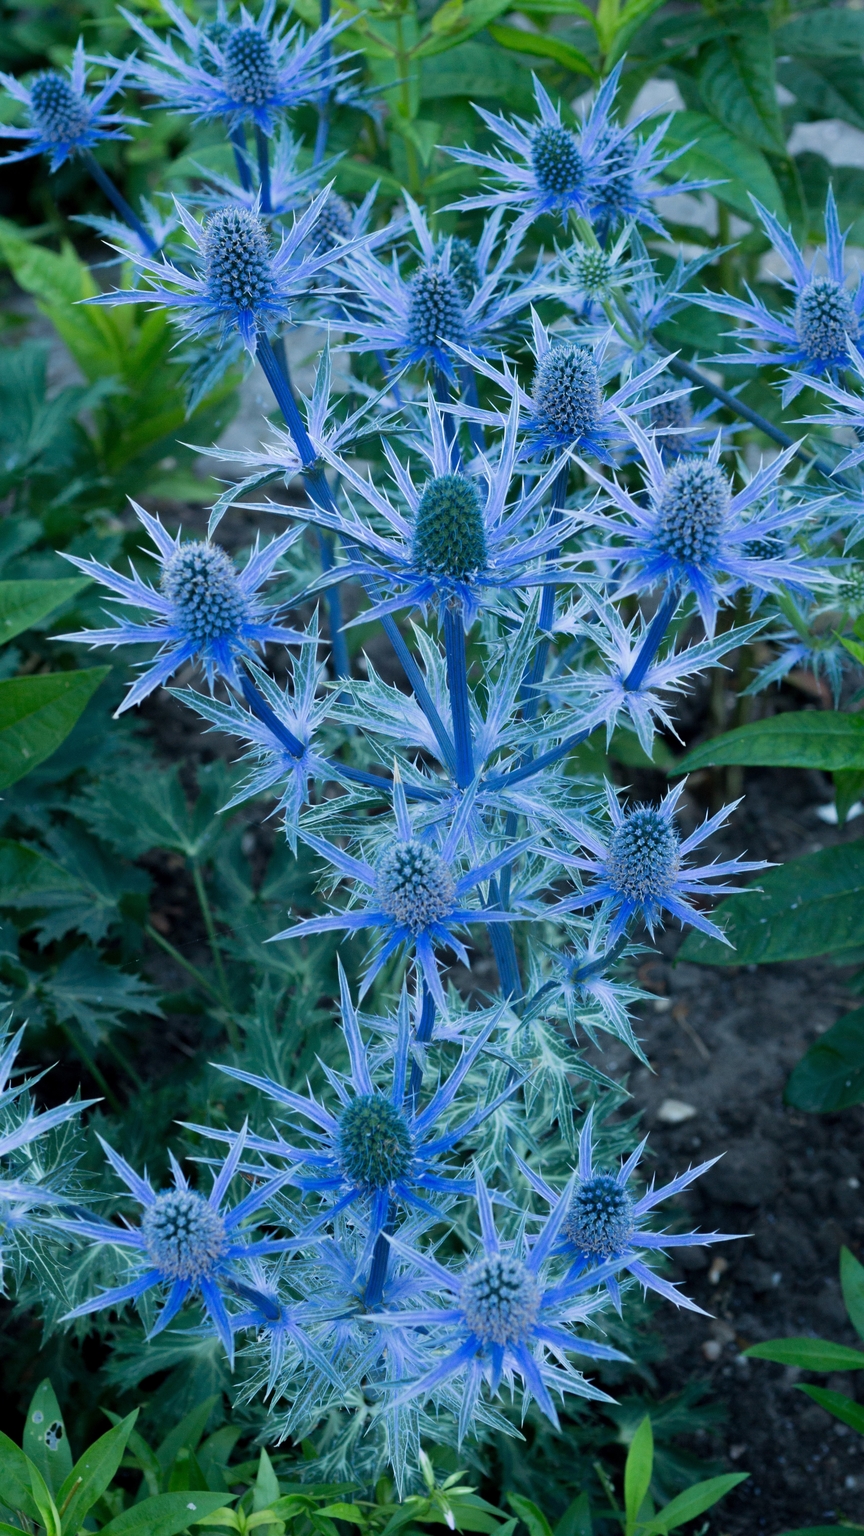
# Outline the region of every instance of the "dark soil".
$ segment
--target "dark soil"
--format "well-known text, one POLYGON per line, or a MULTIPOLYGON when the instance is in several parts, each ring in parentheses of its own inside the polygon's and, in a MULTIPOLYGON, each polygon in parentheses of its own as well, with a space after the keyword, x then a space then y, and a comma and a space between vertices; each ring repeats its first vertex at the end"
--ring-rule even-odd
MULTIPOLYGON (((837 1273, 842 1244, 864 1258, 864 1107, 826 1116, 807 1115, 784 1106, 782 1094, 790 1069, 813 1040, 860 1000, 846 986, 852 973, 823 962, 739 968, 711 968, 673 962, 682 937, 669 931, 660 938, 661 957, 647 959, 640 977, 657 999, 642 1010, 642 1038, 655 1073, 640 1068, 629 1080, 637 1107, 643 1110, 659 1182, 696 1162, 724 1153, 721 1161, 681 1201, 694 1227, 751 1235, 713 1248, 680 1249, 675 1275, 710 1317, 661 1306, 651 1319, 668 1352, 655 1369, 663 1392, 678 1392, 694 1377, 709 1384, 709 1397, 724 1403, 728 1418, 718 1449, 729 1471, 748 1471, 751 1477, 723 1502, 711 1519, 711 1532, 740 1536, 864 1520, 864 1441, 795 1388, 800 1378, 864 1399, 863 1379, 852 1374, 827 1378, 742 1358, 748 1344, 785 1335, 818 1335, 850 1344, 859 1343, 846 1317, 837 1273), (678 1125, 669 1124, 661 1107, 667 1100, 680 1100, 695 1112, 678 1125)), ((739 852, 780 862, 860 833, 860 820, 838 832, 816 818, 817 806, 831 797, 829 783, 818 774, 756 770, 745 777, 746 798, 723 839, 711 845, 711 854, 739 852)), ((692 802, 687 813, 694 824, 705 808, 692 802)), ((691 1448, 705 1455, 706 1441, 700 1437, 691 1448)))

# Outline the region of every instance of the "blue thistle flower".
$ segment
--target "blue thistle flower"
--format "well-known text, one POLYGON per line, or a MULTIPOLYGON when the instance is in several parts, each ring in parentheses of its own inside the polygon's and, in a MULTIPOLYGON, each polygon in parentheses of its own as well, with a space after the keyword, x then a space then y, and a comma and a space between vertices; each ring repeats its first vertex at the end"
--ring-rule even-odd
POLYGON ((391 592, 352 622, 365 622, 402 608, 459 605, 467 629, 481 607, 492 604, 496 590, 531 588, 562 579, 557 561, 539 562, 559 547, 563 536, 561 525, 539 511, 559 468, 557 459, 528 492, 519 484, 517 504, 511 500, 517 467, 519 401, 513 399, 496 460, 480 456, 469 466, 459 467, 458 451, 446 430, 447 407, 440 406, 429 392, 426 403, 429 441, 418 445, 433 474, 420 489, 385 438, 382 447, 408 515, 354 465, 326 443, 321 444, 322 456, 371 510, 365 515, 354 505, 344 512, 311 505, 291 513, 337 532, 352 552, 350 560, 323 576, 315 588, 357 576, 374 581, 391 592))
POLYGON ((751 198, 768 240, 789 266, 792 278, 780 280, 794 302, 779 315, 768 308, 748 287, 749 301, 716 294, 693 295, 692 301, 744 322, 744 328, 730 333, 740 340, 757 344, 749 349, 715 359, 720 363, 759 367, 784 362, 793 367, 781 391, 784 406, 808 383, 825 375, 835 379, 838 371, 852 364, 850 345, 859 341, 864 304, 864 280, 860 277, 854 290, 847 287, 844 270, 845 235, 841 235, 833 189, 829 188, 825 212, 826 247, 808 267, 792 236, 751 194, 751 198), (817 272, 817 263, 823 253, 827 272, 817 272))
POLYGON ((444 1009, 446 1004, 438 968, 435 946, 450 948, 465 965, 470 964, 467 951, 454 930, 470 923, 507 923, 519 920, 525 915, 513 910, 502 911, 493 906, 472 908, 465 905, 470 892, 493 877, 503 865, 512 863, 534 842, 531 838, 516 842, 478 866, 461 873, 459 851, 473 812, 472 797, 466 794, 444 837, 438 841, 433 831, 418 836, 411 824, 403 784, 397 773, 392 789, 397 836, 378 850, 374 863, 348 855, 335 845, 308 832, 301 833, 308 846, 325 858, 339 876, 348 878, 357 889, 366 886, 366 904, 307 919, 273 936, 276 940, 308 934, 343 930, 352 933, 368 928, 379 930, 384 940, 363 976, 361 997, 387 960, 404 946, 413 949, 416 966, 437 1005, 444 1009))
MULTIPOLYGON (((356 1261, 358 1270, 365 1269, 380 1236, 399 1208, 438 1217, 441 1213, 429 1197, 452 1201, 454 1195, 471 1192, 474 1183, 455 1177, 447 1158, 457 1144, 483 1124, 520 1085, 516 1081, 487 1103, 478 1105, 457 1124, 450 1123, 450 1115, 459 1092, 499 1023, 502 1009, 493 1014, 465 1049, 457 1065, 422 1108, 408 1087, 412 1040, 411 1011, 407 992, 403 989, 398 1010, 391 1087, 386 1093, 376 1086, 345 976, 340 966, 341 1018, 351 1066, 348 1079, 327 1072, 340 1104, 333 1112, 313 1098, 294 1093, 271 1079, 230 1066, 221 1069, 229 1076, 252 1087, 315 1127, 309 1148, 290 1143, 277 1125, 277 1139, 249 1136, 245 1144, 267 1160, 278 1159, 288 1163, 287 1180, 306 1197, 317 1194, 326 1198, 322 1209, 296 1232, 298 1243, 307 1240, 345 1211, 363 1215, 365 1241, 356 1261)), ((231 1133, 217 1133, 199 1125, 188 1127, 217 1140, 235 1140, 231 1133)))
POLYGON ((110 306, 141 302, 168 308, 183 333, 195 337, 214 335, 222 341, 236 329, 247 351, 254 357, 258 336, 272 333, 292 318, 292 303, 307 291, 312 278, 329 266, 344 252, 344 247, 308 252, 308 242, 330 190, 326 189, 315 198, 273 251, 267 226, 257 212, 231 204, 214 210, 201 225, 180 202, 176 202, 178 217, 194 244, 191 271, 164 258, 157 260, 145 256, 132 257, 134 268, 147 287, 103 293, 85 302, 110 306))
MULTIPOLYGON (((512 1389, 519 1376, 526 1398, 534 1397, 543 1413, 557 1428, 558 1418, 551 1392, 571 1392, 599 1402, 610 1399, 568 1364, 560 1368, 550 1363, 550 1355, 562 1361, 566 1352, 606 1361, 627 1359, 619 1351, 570 1332, 568 1324, 588 1321, 599 1301, 584 1294, 615 1268, 616 1262, 600 1269, 590 1282, 577 1277, 552 1286, 544 1282, 544 1271, 569 1210, 572 1189, 570 1185, 558 1199, 544 1227, 531 1248, 502 1246, 496 1230, 491 1199, 480 1171, 475 1174, 475 1193, 482 1235, 482 1250, 458 1272, 448 1269, 429 1255, 407 1249, 394 1237, 390 1245, 433 1281, 445 1305, 395 1314, 392 1320, 404 1328, 407 1324, 437 1335, 446 1353, 418 1380, 403 1388, 396 1401, 427 1400, 455 1376, 463 1378, 459 1429, 460 1441, 473 1417, 484 1381, 494 1398, 503 1382, 512 1389)), ((386 1324, 390 1316, 380 1313, 377 1320, 386 1324)))
POLYGON ((655 199, 704 189, 717 184, 709 179, 658 183, 658 179, 691 145, 663 154, 662 143, 672 118, 668 116, 643 140, 638 132, 651 113, 647 113, 624 126, 610 121, 599 142, 602 173, 592 190, 590 217, 604 243, 615 229, 622 225, 644 224, 659 234, 665 234, 664 226, 650 206, 655 199))
POLYGON ((512 264, 523 238, 519 231, 510 231, 493 261, 503 214, 499 211, 488 220, 472 257, 479 281, 471 291, 465 281, 465 266, 449 239, 441 248, 433 239, 422 211, 406 192, 405 201, 419 249, 419 260, 411 276, 405 276, 396 257, 386 266, 364 248, 362 254, 345 260, 344 271, 352 290, 351 315, 344 323, 356 342, 372 350, 395 354, 400 368, 419 364, 451 380, 455 378, 453 345, 471 349, 472 354, 486 352, 529 299, 529 286, 523 283, 514 288, 510 283, 512 264))
POLYGON ((770 867, 763 861, 747 862, 735 859, 694 868, 686 865, 686 856, 723 825, 740 802, 734 802, 707 820, 685 840, 680 837, 672 819, 686 783, 684 779, 655 807, 641 803, 623 812, 614 789, 606 784, 607 802, 613 827, 605 841, 588 825, 571 821, 565 823, 572 836, 588 850, 590 857, 557 854, 564 865, 589 873, 593 878, 584 891, 559 903, 551 912, 578 911, 601 904, 611 915, 609 942, 615 944, 635 916, 653 933, 664 912, 727 944, 724 933, 686 898, 694 896, 710 896, 739 892, 743 887, 707 884, 718 877, 741 874, 770 867))
POLYGON ((644 505, 614 480, 607 480, 586 463, 582 466, 630 522, 627 526, 614 522, 604 513, 584 513, 585 520, 622 537, 622 542, 590 550, 590 557, 633 565, 635 571, 615 588, 618 598, 662 584, 693 591, 708 635, 713 636, 719 603, 746 584, 761 593, 791 586, 802 591, 815 574, 803 555, 795 551, 769 559, 744 552, 748 542, 765 539, 781 527, 788 530, 798 527, 814 513, 812 504, 788 505, 769 502, 780 476, 798 449, 794 443, 736 493, 719 463, 722 441, 719 433, 706 458, 685 457, 667 466, 654 440, 629 416, 626 426, 643 460, 648 505, 644 505), (747 518, 742 514, 761 501, 770 503, 747 518))
POLYGON ((324 85, 333 82, 334 68, 329 46, 344 28, 345 22, 329 22, 305 37, 299 23, 287 30, 287 19, 274 25, 275 0, 267 0, 256 21, 242 5, 238 20, 229 22, 223 13, 215 23, 193 25, 173 0, 160 0, 188 56, 180 54, 172 41, 157 34, 137 16, 121 9, 121 14, 147 46, 150 62, 136 63, 135 83, 177 111, 203 119, 222 118, 233 128, 248 122, 269 136, 289 109, 314 98, 324 85))
POLYGON ((233 1294, 231 1279, 243 1279, 245 1262, 267 1254, 282 1252, 294 1245, 287 1239, 246 1240, 245 1222, 263 1208, 286 1181, 283 1173, 266 1180, 229 1211, 222 1208, 242 1156, 247 1134, 244 1126, 215 1178, 209 1198, 191 1189, 176 1159, 170 1154, 174 1188, 156 1193, 146 1174, 141 1178, 109 1144, 99 1137, 109 1163, 144 1210, 139 1227, 119 1226, 109 1222, 81 1219, 63 1223, 67 1232, 92 1242, 124 1250, 138 1273, 130 1280, 86 1301, 67 1314, 68 1321, 107 1308, 119 1307, 158 1287, 163 1292, 164 1302, 148 1337, 152 1338, 170 1323, 192 1293, 199 1296, 208 1318, 233 1365, 235 1320, 225 1306, 225 1294, 233 1294))
POLYGON ((83 41, 79 38, 67 76, 56 70, 40 72, 27 87, 14 77, 0 71, 0 86, 28 111, 29 125, 25 127, 0 124, 0 137, 29 141, 21 149, 0 157, 0 164, 9 164, 41 154, 48 155, 51 173, 56 172, 70 157, 89 151, 100 141, 130 138, 122 129, 139 121, 117 113, 106 113, 104 109, 123 84, 131 66, 131 60, 122 62, 91 98, 87 93, 87 62, 83 41))
POLYGON ((121 621, 114 627, 62 636, 94 647, 136 644, 158 644, 157 656, 130 690, 117 712, 121 713, 140 702, 161 685, 185 662, 196 659, 203 667, 209 686, 217 674, 239 688, 238 657, 251 659, 266 642, 308 644, 308 637, 274 622, 280 607, 263 603, 258 590, 271 575, 278 560, 297 539, 292 530, 259 549, 257 542, 244 569, 239 572, 223 548, 209 542, 183 541, 180 532, 172 539, 158 519, 133 502, 134 510, 156 546, 160 572, 159 589, 142 580, 133 567, 131 577, 124 577, 95 560, 65 555, 78 569, 110 590, 126 608, 151 611, 153 618, 145 624, 121 621))
MULTIPOLYGON (((594 1107, 588 1111, 580 1132, 578 1175, 555 1252, 570 1260, 569 1280, 606 1268, 603 1282, 617 1311, 621 1312, 620 1269, 634 1277, 645 1290, 651 1290, 680 1307, 705 1315, 703 1309, 643 1262, 644 1253, 664 1253, 671 1249, 735 1240, 735 1234, 691 1232, 685 1234, 653 1231, 645 1225, 658 1205, 685 1189, 716 1164, 719 1158, 707 1160, 657 1190, 652 1183, 640 1199, 629 1186, 648 1140, 643 1140, 615 1174, 594 1167, 594 1107), (609 1261, 619 1261, 619 1273, 608 1271, 609 1261)), ((554 1209, 562 1197, 518 1157, 517 1163, 534 1191, 554 1209)))

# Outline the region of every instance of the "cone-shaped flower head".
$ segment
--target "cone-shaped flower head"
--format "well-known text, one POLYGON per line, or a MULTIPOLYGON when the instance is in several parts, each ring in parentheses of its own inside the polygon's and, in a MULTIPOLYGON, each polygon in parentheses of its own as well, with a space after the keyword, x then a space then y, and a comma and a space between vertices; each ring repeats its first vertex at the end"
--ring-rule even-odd
POLYGON ((487 569, 488 551, 483 515, 476 482, 459 472, 436 476, 428 482, 421 495, 414 518, 412 553, 417 570, 424 575, 449 577, 458 582, 468 581, 487 569))
POLYGON ((166 1279, 192 1282, 202 1277, 210 1278, 225 1255, 229 1241, 224 1219, 199 1193, 189 1189, 179 1189, 158 1193, 153 1204, 144 1211, 141 1223, 141 1231, 151 1264, 165 1275, 166 1279))
POLYGON ((568 1211, 563 1229, 569 1241, 583 1252, 598 1259, 606 1259, 619 1252, 630 1237, 633 1223, 632 1200, 628 1190, 611 1174, 600 1172, 579 1183, 568 1211))
POLYGON ((532 384, 532 396, 538 425, 551 436, 563 442, 575 442, 594 435, 600 423, 603 401, 599 371, 592 348, 579 345, 559 344, 552 347, 539 361, 532 384))
POLYGON ((376 893, 382 910, 398 925, 405 928, 415 937, 430 926, 446 919, 453 911, 456 893, 454 877, 450 866, 434 848, 416 838, 394 842, 380 857, 376 864, 376 893))
POLYGON ((498 1252, 478 1259, 469 1265, 459 1286, 459 1301, 468 1327, 482 1344, 511 1348, 525 1345, 531 1339, 541 1306, 542 1292, 537 1280, 522 1260, 512 1255, 498 1252))
POLYGON ((672 890, 680 867, 680 838, 672 822, 658 810, 650 806, 641 805, 628 812, 610 836, 607 863, 609 880, 626 899, 643 906, 652 906, 662 901, 672 890))
POLYGON ((27 127, 0 124, 0 138, 15 138, 26 141, 23 148, 0 158, 1 165, 43 154, 48 155, 51 172, 55 172, 72 156, 89 150, 100 141, 129 138, 122 128, 138 120, 118 114, 106 114, 104 108, 120 87, 130 67, 130 60, 123 64, 106 80, 94 96, 88 96, 86 86, 87 64, 83 42, 79 39, 68 75, 54 69, 39 73, 27 87, 11 76, 0 72, 0 86, 26 109, 30 121, 27 127))

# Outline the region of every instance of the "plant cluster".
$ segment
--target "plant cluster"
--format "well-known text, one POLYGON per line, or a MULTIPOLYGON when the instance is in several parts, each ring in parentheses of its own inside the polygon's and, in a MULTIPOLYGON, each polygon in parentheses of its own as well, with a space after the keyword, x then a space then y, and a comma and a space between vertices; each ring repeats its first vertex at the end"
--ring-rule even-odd
MULTIPOLYGON (((617 741, 626 761, 651 762, 676 728, 676 701, 733 653, 753 656, 752 695, 805 666, 847 704, 862 660, 859 485, 864 287, 847 279, 835 194, 826 193, 823 246, 808 260, 783 220, 754 197, 751 224, 789 268, 783 304, 700 288, 715 253, 669 258, 663 199, 712 187, 716 177, 679 174, 680 146, 620 108, 626 6, 614 51, 601 43, 596 94, 574 114, 535 80, 527 114, 479 110, 481 146, 449 146, 456 197, 443 208, 414 173, 425 152, 421 120, 397 109, 413 190, 352 205, 335 190, 325 147, 333 102, 369 108, 353 46, 377 58, 374 26, 324 8, 313 32, 264 10, 190 17, 166 0, 158 26, 129 14, 140 52, 121 61, 76 54, 70 68, 5 82, 24 112, 9 159, 39 154, 86 163, 120 219, 103 230, 119 262, 100 291, 76 262, 70 337, 121 324, 162 363, 169 335, 180 342, 192 420, 256 360, 280 417, 261 444, 233 454, 244 476, 213 501, 205 537, 188 538, 136 501, 148 568, 118 569, 114 549, 65 548, 80 578, 107 591, 110 616, 59 636, 65 644, 145 652, 117 715, 164 688, 239 751, 242 772, 213 777, 191 820, 175 776, 120 795, 90 790, 82 820, 109 844, 140 854, 158 817, 192 873, 216 964, 211 990, 232 1045, 224 1093, 241 1090, 252 1124, 224 1110, 187 1123, 204 1169, 193 1178, 171 1154, 172 1185, 162 1188, 107 1139, 104 1153, 123 1190, 122 1221, 69 1188, 21 1198, 9 1228, 55 1244, 54 1276, 70 1322, 136 1304, 150 1339, 170 1328, 192 1351, 215 1341, 238 1372, 240 1399, 263 1402, 268 1439, 298 1441, 334 1421, 332 1459, 368 1485, 389 1468, 401 1493, 431 1443, 514 1433, 532 1404, 555 1427, 566 1398, 611 1401, 585 1363, 627 1361, 617 1318, 637 1288, 695 1309, 663 1269, 667 1253, 729 1235, 672 1230, 658 1209, 712 1166, 694 1166, 660 1189, 639 1174, 645 1146, 605 1122, 624 1097, 595 1054, 611 1036, 640 1061, 633 959, 668 919, 690 927, 698 958, 713 958, 751 902, 739 882, 764 864, 703 847, 722 832, 738 801, 694 819, 683 779, 657 804, 634 801, 592 771, 586 749, 617 741), (315 960, 340 936, 339 1017, 305 1092, 258 995, 259 1060, 249 1062, 201 871, 220 788, 228 804, 279 822, 290 914, 272 918, 266 936, 320 1002, 315 960), (159 110, 192 115, 222 135, 235 173, 199 174, 167 215, 133 211, 92 150, 132 126, 113 99, 130 86, 159 110), (713 361, 763 373, 823 431, 815 451, 668 350, 669 323, 687 306, 730 315, 738 350, 713 361), (286 337, 303 324, 322 336, 310 398, 294 389, 286 337), (219 538, 241 512, 265 528, 240 562, 219 538), (781 451, 746 453, 718 406, 756 426, 781 451), (395 681, 348 645, 359 626, 377 636, 395 681), (302 113, 317 110, 315 154, 299 150, 302 113), (324 895, 292 899, 314 868, 324 895), (728 932, 706 909, 727 894, 728 932)), ((651 1426, 636 1436, 622 1527, 648 1535, 702 1512, 721 1489, 659 1514, 649 1505, 651 1426)), ((98 459, 101 400, 83 452, 98 459)), ((449 36, 445 6, 424 37, 449 36)), ((65 593, 29 594, 50 613, 65 593)))

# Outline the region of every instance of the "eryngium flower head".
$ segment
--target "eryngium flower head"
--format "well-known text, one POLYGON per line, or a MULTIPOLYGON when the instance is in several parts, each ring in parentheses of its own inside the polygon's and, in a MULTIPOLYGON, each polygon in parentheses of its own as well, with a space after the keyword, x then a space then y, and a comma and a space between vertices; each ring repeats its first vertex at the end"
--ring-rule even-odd
POLYGON ((100 294, 88 302, 111 306, 135 303, 166 306, 183 332, 193 337, 214 336, 223 342, 231 332, 238 331, 247 351, 254 356, 259 335, 271 332, 290 320, 294 301, 307 295, 313 277, 327 268, 351 245, 319 250, 311 236, 330 191, 325 189, 315 197, 274 250, 269 231, 256 209, 232 204, 213 210, 200 224, 181 203, 176 202, 178 215, 194 246, 191 268, 142 256, 131 258, 146 286, 100 294))
MULTIPOLYGON (((682 1191, 713 1166, 716 1158, 697 1165, 658 1190, 652 1183, 640 1199, 629 1186, 648 1139, 643 1140, 615 1174, 595 1167, 594 1157, 594 1109, 590 1109, 580 1130, 578 1176, 554 1252, 570 1261, 569 1279, 598 1273, 605 1267, 603 1282, 618 1312, 622 1306, 617 1272, 608 1270, 612 1262, 647 1288, 677 1305, 696 1312, 703 1311, 674 1285, 654 1272, 644 1261, 643 1254, 734 1239, 732 1234, 692 1232, 685 1234, 652 1231, 645 1221, 662 1201, 682 1191)), ((561 1197, 533 1169, 517 1158, 518 1164, 534 1191, 554 1209, 561 1197)))
POLYGON ((125 1252, 130 1262, 131 1279, 82 1303, 67 1315, 71 1320, 107 1308, 116 1308, 157 1288, 164 1293, 164 1303, 148 1336, 152 1337, 166 1327, 192 1293, 198 1294, 209 1322, 233 1363, 235 1321, 225 1307, 224 1294, 232 1295, 231 1280, 243 1280, 245 1262, 268 1253, 283 1252, 295 1245, 288 1239, 247 1240, 245 1222, 263 1208, 287 1180, 285 1174, 266 1177, 231 1210, 223 1207, 243 1153, 247 1134, 245 1125, 216 1175, 208 1198, 191 1189, 175 1157, 170 1156, 175 1188, 156 1193, 146 1175, 141 1176, 100 1136, 100 1142, 112 1167, 144 1210, 138 1228, 91 1219, 67 1220, 64 1228, 77 1237, 125 1252))
POLYGON ((687 865, 685 857, 721 826, 740 802, 736 801, 706 821, 686 839, 681 839, 672 819, 686 782, 682 780, 657 807, 638 805, 624 812, 612 787, 607 784, 607 798, 612 827, 605 841, 586 825, 573 823, 571 830, 592 856, 563 856, 563 860, 594 877, 583 892, 560 903, 555 911, 576 911, 602 904, 611 916, 609 939, 614 944, 635 916, 642 920, 653 934, 664 912, 728 944, 721 930, 687 899, 693 896, 723 895, 743 888, 723 884, 712 886, 706 882, 729 874, 736 875, 767 867, 763 861, 747 862, 735 859, 693 868, 687 865))
POLYGON ((592 349, 582 345, 556 344, 540 359, 531 389, 537 425, 551 438, 564 444, 576 442, 594 435, 600 422, 603 403, 599 372, 592 349))
POLYGON ((728 315, 744 325, 730 333, 740 341, 754 344, 750 350, 742 350, 716 361, 758 367, 784 362, 793 368, 781 390, 784 405, 807 384, 826 375, 836 383, 837 371, 853 364, 852 348, 859 338, 864 310, 864 281, 860 276, 854 289, 847 287, 844 269, 845 235, 841 235, 833 191, 829 187, 825 211, 825 247, 808 266, 793 237, 755 198, 751 198, 767 237, 789 267, 792 277, 780 280, 793 302, 783 312, 770 309, 749 289, 747 301, 716 294, 695 294, 692 301, 728 315), (817 269, 821 261, 828 271, 817 269))
POLYGON ((7 164, 45 153, 49 158, 50 171, 55 172, 72 156, 89 150, 100 141, 124 139, 130 136, 121 129, 137 120, 118 114, 106 114, 104 109, 127 75, 132 61, 122 63, 91 98, 86 94, 87 66, 83 40, 79 39, 68 76, 57 71, 46 71, 36 76, 28 87, 10 75, 0 72, 0 85, 28 111, 29 123, 25 128, 0 124, 0 136, 27 141, 23 148, 0 158, 0 164, 7 164))
POLYGON ((368 928, 377 929, 384 940, 363 977, 362 990, 364 994, 386 960, 404 945, 413 950, 416 967, 439 1007, 447 1008, 436 959, 436 947, 449 947, 467 966, 469 954, 455 931, 472 922, 495 923, 522 920, 515 900, 511 910, 467 907, 469 893, 493 876, 504 863, 511 863, 526 851, 533 839, 523 840, 463 873, 459 854, 471 805, 466 801, 441 837, 431 829, 421 837, 414 831, 408 812, 404 786, 398 775, 392 785, 397 836, 373 853, 371 859, 353 857, 325 839, 306 833, 303 840, 358 890, 365 886, 365 902, 302 921, 274 936, 278 939, 331 931, 355 932, 368 928))
POLYGON ((458 581, 465 581, 485 570, 488 562, 488 550, 483 515, 475 482, 461 472, 436 476, 428 482, 421 495, 414 518, 412 555, 417 571, 430 576, 443 575, 458 581))
MULTIPOLYGON (((597 1400, 606 1397, 568 1364, 560 1366, 568 1352, 597 1359, 623 1359, 619 1352, 570 1332, 569 1323, 587 1321, 598 1302, 585 1294, 618 1265, 606 1266, 586 1282, 578 1278, 550 1286, 543 1277, 547 1262, 558 1240, 569 1207, 571 1186, 562 1194, 531 1248, 503 1246, 496 1231, 491 1199, 481 1174, 476 1172, 475 1190, 482 1235, 482 1249, 460 1272, 447 1269, 428 1254, 414 1252, 393 1238, 392 1246, 437 1285, 443 1307, 389 1314, 391 1325, 416 1327, 426 1334, 432 1347, 438 1339, 442 1353, 426 1374, 403 1389, 396 1402, 433 1398, 442 1385, 458 1376, 464 1380, 459 1422, 460 1439, 471 1424, 484 1380, 494 1397, 503 1382, 513 1391, 517 1377, 556 1427, 559 1419, 550 1392, 570 1392, 597 1400)), ((386 1324, 388 1314, 378 1314, 376 1320, 386 1324)))
POLYGON ((654 435, 647 435, 632 417, 627 417, 627 429, 642 457, 647 503, 584 463, 584 468, 629 521, 625 524, 612 519, 607 511, 585 511, 584 519, 620 541, 583 551, 586 559, 612 560, 632 569, 615 588, 617 597, 663 585, 694 592, 708 636, 713 636, 719 604, 745 585, 760 593, 791 587, 802 590, 816 575, 803 553, 793 547, 770 559, 747 553, 746 546, 773 536, 781 527, 787 536, 812 515, 813 507, 803 501, 796 505, 776 496, 780 476, 797 451, 796 443, 783 451, 772 463, 760 469, 737 494, 719 464, 722 441, 719 432, 706 459, 689 457, 667 464, 659 452, 654 435))
POLYGON ((325 84, 332 87, 347 77, 335 73, 331 44, 345 25, 344 21, 329 22, 306 37, 299 24, 289 28, 287 17, 274 25, 275 0, 267 0, 256 21, 242 5, 237 21, 228 21, 224 13, 213 22, 193 24, 172 0, 162 0, 162 7, 174 24, 174 37, 184 51, 179 53, 172 38, 157 34, 136 15, 124 12, 126 19, 146 45, 149 61, 135 64, 136 84, 175 110, 205 119, 224 118, 232 128, 249 122, 269 136, 288 110, 315 97, 325 84))
POLYGON ((465 343, 466 337, 466 326, 463 285, 442 265, 421 266, 409 281, 408 329, 407 344, 410 350, 427 351, 443 347, 449 342, 465 343))
MULTIPOLYGON (((276 1138, 247 1137, 246 1148, 263 1156, 270 1167, 275 1160, 286 1164, 286 1178, 307 1197, 320 1196, 323 1205, 296 1236, 301 1243, 329 1224, 335 1212, 351 1211, 355 1231, 364 1230, 363 1246, 357 1260, 358 1275, 371 1260, 376 1243, 397 1206, 416 1214, 436 1214, 429 1202, 471 1192, 473 1183, 453 1176, 448 1157, 455 1146, 494 1113, 519 1085, 516 1081, 486 1103, 474 1103, 466 1116, 455 1117, 452 1107, 500 1021, 501 1012, 493 1012, 462 1053, 451 1074, 436 1084, 425 1103, 421 1076, 410 1050, 416 1023, 407 990, 400 995, 392 1059, 392 1078, 387 1091, 377 1085, 372 1069, 374 1057, 363 1040, 347 982, 340 965, 341 1017, 350 1063, 350 1077, 334 1079, 339 1101, 332 1109, 312 1097, 302 1096, 269 1079, 234 1068, 222 1068, 228 1074, 262 1093, 289 1113, 288 1122, 275 1122, 276 1138), (314 1128, 310 1133, 296 1123, 307 1119, 314 1128), (297 1139, 306 1137, 312 1145, 303 1146, 297 1139)), ((193 1127, 214 1140, 232 1142, 233 1134, 193 1127)), ((243 1171, 257 1173, 254 1163, 243 1171)))
POLYGON ((117 626, 63 637, 95 645, 158 644, 157 656, 130 690, 117 713, 134 706, 169 679, 181 665, 196 658, 203 668, 209 686, 218 674, 239 687, 237 660, 241 657, 252 659, 265 643, 307 643, 308 637, 275 623, 280 608, 263 603, 259 589, 271 575, 278 560, 298 538, 294 529, 260 549, 256 544, 243 571, 238 571, 225 551, 215 544, 171 538, 161 523, 135 503, 131 504, 155 544, 161 569, 158 589, 143 581, 133 567, 128 578, 95 560, 66 556, 80 570, 109 589, 126 608, 149 611, 153 616, 146 624, 122 620, 117 626))

